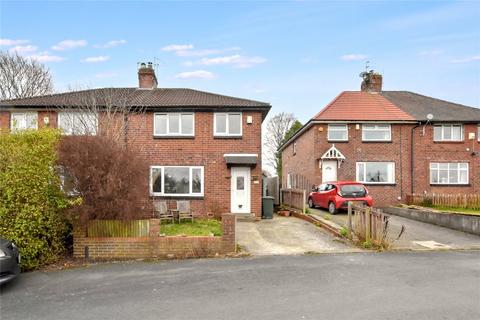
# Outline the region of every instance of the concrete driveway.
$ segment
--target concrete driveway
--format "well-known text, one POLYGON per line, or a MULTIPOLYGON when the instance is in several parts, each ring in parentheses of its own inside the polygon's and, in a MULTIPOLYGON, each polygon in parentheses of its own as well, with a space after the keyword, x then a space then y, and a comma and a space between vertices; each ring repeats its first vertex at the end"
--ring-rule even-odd
POLYGON ((291 217, 284 217, 274 216, 274 219, 263 220, 256 222, 237 222, 236 227, 236 231, 237 243, 245 250, 254 255, 282 255, 312 253, 331 252, 346 252, 359 251, 358 249, 340 239, 334 237, 322 229, 317 227, 312 224, 297 218, 291 217))
MULTIPOLYGON (((389 222, 389 229, 388 238, 392 239, 396 239, 401 230, 402 226, 405 226, 405 230, 401 237, 393 242, 393 249, 429 250, 435 249, 480 249, 480 237, 478 236, 446 228, 397 216, 391 215, 389 222)), ((340 212, 335 215, 330 215, 327 211, 318 209, 310 209, 313 215, 317 215, 323 218, 327 218, 333 222, 341 226, 347 225, 347 212, 340 212)))

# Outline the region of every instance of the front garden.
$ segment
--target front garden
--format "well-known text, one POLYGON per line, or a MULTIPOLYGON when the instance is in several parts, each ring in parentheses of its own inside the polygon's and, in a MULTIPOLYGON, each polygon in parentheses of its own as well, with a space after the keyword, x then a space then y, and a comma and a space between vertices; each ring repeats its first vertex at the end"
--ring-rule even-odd
POLYGON ((162 223, 160 226, 160 235, 163 236, 222 236, 222 226, 220 221, 213 219, 195 219, 193 222, 187 221, 179 223, 174 223, 166 224, 162 223))

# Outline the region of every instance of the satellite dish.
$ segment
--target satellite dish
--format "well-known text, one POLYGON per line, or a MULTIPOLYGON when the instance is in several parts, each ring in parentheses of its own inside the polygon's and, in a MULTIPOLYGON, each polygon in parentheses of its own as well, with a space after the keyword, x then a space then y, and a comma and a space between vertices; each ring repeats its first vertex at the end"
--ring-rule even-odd
POLYGON ((432 120, 434 118, 433 114, 429 113, 429 115, 428 113, 426 117, 428 120, 432 120))

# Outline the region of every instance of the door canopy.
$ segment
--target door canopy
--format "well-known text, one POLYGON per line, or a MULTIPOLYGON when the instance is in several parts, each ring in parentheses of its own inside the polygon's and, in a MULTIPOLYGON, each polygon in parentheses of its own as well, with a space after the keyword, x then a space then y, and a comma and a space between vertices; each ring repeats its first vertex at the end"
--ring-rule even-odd
POLYGON ((334 144, 333 144, 331 148, 330 148, 322 155, 320 163, 320 167, 321 167, 324 160, 337 160, 338 166, 339 168, 340 166, 340 164, 346 159, 344 155, 336 148, 334 144))

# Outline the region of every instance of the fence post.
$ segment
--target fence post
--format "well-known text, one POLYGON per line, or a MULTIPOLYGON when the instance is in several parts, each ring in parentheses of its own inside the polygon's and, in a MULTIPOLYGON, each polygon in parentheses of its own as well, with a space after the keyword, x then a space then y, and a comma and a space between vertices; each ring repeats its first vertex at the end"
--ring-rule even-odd
POLYGON ((347 229, 349 238, 351 238, 352 226, 352 215, 353 205, 351 201, 349 201, 348 204, 348 216, 347 229))
POLYGON ((365 237, 365 242, 370 241, 371 233, 371 209, 372 208, 368 207, 366 208, 365 209, 366 224, 365 237))
POLYGON ((304 188, 303 193, 303 214, 307 213, 306 212, 306 204, 305 206, 306 202, 306 192, 304 188))

